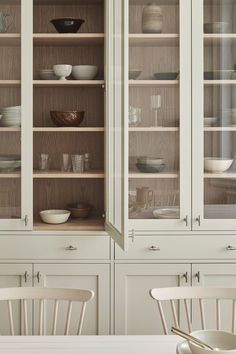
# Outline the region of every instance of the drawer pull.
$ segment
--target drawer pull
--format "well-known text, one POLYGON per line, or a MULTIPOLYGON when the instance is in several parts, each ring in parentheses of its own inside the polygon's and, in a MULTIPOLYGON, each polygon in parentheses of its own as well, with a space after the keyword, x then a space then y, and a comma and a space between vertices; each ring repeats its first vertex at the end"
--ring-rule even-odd
POLYGON ((235 251, 236 249, 236 247, 234 247, 230 245, 226 247, 226 250, 231 251, 235 251))
POLYGON ((76 251, 77 249, 77 247, 71 245, 67 247, 66 246, 65 250, 72 251, 76 251))
POLYGON ((160 248, 156 246, 150 246, 149 249, 151 251, 160 251, 160 248))

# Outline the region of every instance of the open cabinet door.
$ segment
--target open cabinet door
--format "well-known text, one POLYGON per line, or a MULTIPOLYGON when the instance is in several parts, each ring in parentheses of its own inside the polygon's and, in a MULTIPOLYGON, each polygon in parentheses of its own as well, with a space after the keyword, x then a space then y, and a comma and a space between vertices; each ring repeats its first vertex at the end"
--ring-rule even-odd
POLYGON ((106 0, 106 88, 105 92, 106 106, 106 229, 110 235, 121 248, 127 250, 128 240, 128 121, 127 117, 128 111, 128 18, 127 20, 128 8, 127 1, 123 0, 106 0))

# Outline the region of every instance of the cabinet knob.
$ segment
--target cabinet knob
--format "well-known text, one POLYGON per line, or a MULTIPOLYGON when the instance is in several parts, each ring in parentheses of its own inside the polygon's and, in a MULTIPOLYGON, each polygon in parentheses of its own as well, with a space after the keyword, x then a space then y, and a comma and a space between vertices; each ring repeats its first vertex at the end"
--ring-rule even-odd
POLYGON ((160 251, 160 248, 156 246, 153 245, 149 247, 149 250, 152 251, 160 251))
POLYGON ((236 249, 236 247, 234 247, 230 245, 229 244, 226 248, 227 251, 235 251, 236 249))
POLYGON ((72 251, 76 251, 78 248, 72 245, 71 245, 67 247, 66 246, 65 250, 72 251))

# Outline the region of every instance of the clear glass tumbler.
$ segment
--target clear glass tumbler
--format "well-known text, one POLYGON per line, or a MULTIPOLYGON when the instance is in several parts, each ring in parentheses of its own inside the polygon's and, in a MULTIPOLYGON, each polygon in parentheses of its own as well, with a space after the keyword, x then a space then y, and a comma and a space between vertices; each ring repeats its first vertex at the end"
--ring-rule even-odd
POLYGON ((69 154, 63 153, 61 159, 61 171, 65 172, 69 172, 71 169, 71 159, 69 154))
POLYGON ((46 171, 50 169, 50 158, 49 154, 41 153, 39 156, 39 170, 44 171, 46 171))
POLYGON ((80 173, 84 172, 84 155, 71 155, 72 167, 74 173, 80 173))

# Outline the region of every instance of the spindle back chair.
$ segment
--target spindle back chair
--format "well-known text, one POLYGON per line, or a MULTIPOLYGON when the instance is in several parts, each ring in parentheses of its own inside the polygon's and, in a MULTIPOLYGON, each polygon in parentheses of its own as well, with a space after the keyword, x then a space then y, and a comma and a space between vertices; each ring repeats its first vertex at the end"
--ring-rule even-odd
POLYGON ((216 319, 216 329, 219 330, 221 329, 221 300, 232 300, 232 308, 231 327, 232 333, 235 333, 236 321, 236 288, 221 288, 199 287, 171 287, 169 288, 155 288, 150 290, 150 295, 157 303, 160 315, 162 326, 165 334, 169 334, 167 324, 165 313, 163 308, 162 303, 168 301, 170 304, 173 321, 174 326, 179 328, 179 322, 177 314, 177 310, 175 304, 175 300, 183 301, 185 315, 189 332, 192 332, 192 315, 190 309, 190 300, 198 300, 198 304, 200 316, 201 328, 206 330, 206 317, 204 305, 204 300, 208 300, 210 299, 215 301, 216 319))
POLYGON ((27 300, 39 300, 39 312, 38 335, 44 335, 44 307, 45 309, 44 300, 54 300, 54 306, 52 326, 51 335, 56 335, 58 316, 59 303, 63 301, 68 301, 65 324, 64 335, 68 335, 69 333, 72 311, 72 306, 74 302, 79 302, 83 305, 79 314, 78 312, 78 326, 77 335, 81 334, 82 327, 85 314, 86 304, 93 298, 94 294, 92 290, 73 289, 51 288, 46 288, 21 287, 17 288, 0 288, 0 302, 7 301, 9 324, 10 334, 15 336, 14 322, 13 307, 12 305, 14 300, 22 300, 22 305, 24 334, 29 336, 27 300))

